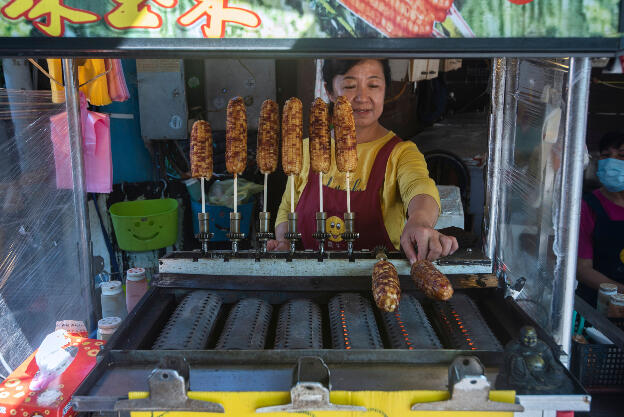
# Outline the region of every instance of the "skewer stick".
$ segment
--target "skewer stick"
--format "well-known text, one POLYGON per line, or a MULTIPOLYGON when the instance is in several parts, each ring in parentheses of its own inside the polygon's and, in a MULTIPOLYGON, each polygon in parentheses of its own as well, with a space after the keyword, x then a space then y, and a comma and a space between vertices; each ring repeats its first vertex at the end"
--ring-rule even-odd
POLYGON ((266 212, 267 210, 267 187, 268 177, 268 173, 265 173, 264 176, 264 194, 263 207, 263 211, 266 212))
POLYGON ((349 172, 347 172, 346 175, 346 180, 347 198, 347 212, 351 212, 350 189, 350 183, 349 172))
POLYGON ((320 212, 323 212, 323 182, 322 178, 323 174, 322 172, 319 172, 319 188, 320 212))
POLYGON ((290 178, 291 180, 291 199, 290 197, 291 205, 291 213, 294 213, 294 175, 291 174, 290 178))
POLYGON ((234 174, 234 202, 233 200, 234 208, 234 213, 237 213, 237 174, 234 174))
POLYGON ((202 209, 202 213, 205 213, 205 178, 203 177, 201 177, 201 197, 202 209))

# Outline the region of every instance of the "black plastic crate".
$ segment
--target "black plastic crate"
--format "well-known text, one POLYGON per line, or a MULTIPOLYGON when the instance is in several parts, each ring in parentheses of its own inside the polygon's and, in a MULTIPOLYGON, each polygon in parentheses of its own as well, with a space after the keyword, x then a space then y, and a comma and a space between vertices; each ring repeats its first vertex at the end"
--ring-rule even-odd
POLYGON ((590 344, 581 344, 573 341, 572 371, 586 389, 600 389, 619 390, 624 391, 624 352, 619 348, 614 345, 590 344))

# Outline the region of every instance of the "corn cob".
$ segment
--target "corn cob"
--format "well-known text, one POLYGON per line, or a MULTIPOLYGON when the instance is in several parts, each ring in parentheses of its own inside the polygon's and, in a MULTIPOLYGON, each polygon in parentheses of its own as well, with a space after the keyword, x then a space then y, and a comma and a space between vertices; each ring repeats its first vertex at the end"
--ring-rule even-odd
POLYGON ((310 140, 310 153, 311 167, 314 172, 321 173, 326 173, 329 171, 331 162, 331 147, 329 127, 329 117, 327 104, 320 98, 316 98, 311 107, 309 124, 310 140))
POLYGON ((372 288, 373 296, 377 306, 382 310, 388 312, 393 312, 398 307, 401 294, 397 270, 392 263, 386 260, 379 260, 374 266, 372 276, 372 288))
POLYGON ((227 108, 226 133, 226 168, 229 173, 234 174, 242 174, 246 168, 247 152, 247 128, 246 109, 242 97, 235 97, 229 101, 227 108))
POLYGON ((279 111, 277 103, 273 100, 267 99, 262 103, 258 128, 257 157, 257 163, 261 173, 266 174, 274 172, 277 168, 279 147, 279 124, 278 115, 279 111))
POLYGON ((454 291, 448 278, 443 274, 428 260, 415 261, 411 268, 411 277, 414 281, 418 289, 422 291, 426 296, 433 299, 445 301, 451 298, 454 291))
POLYGON ((337 167, 340 172, 354 172, 357 166, 357 145, 354 120, 352 108, 350 102, 344 96, 339 96, 335 104, 334 115, 334 125, 336 148, 336 161, 337 167))
POLYGON ((303 133, 302 128, 303 123, 302 116, 302 102, 297 98, 290 98, 284 106, 282 118, 282 164, 285 175, 299 174, 302 168, 302 161, 303 157, 302 146, 302 137, 303 133))
POLYGON ((191 160, 191 176, 194 178, 198 178, 203 177, 207 179, 211 179, 213 172, 213 142, 211 128, 210 124, 203 120, 198 120, 193 124, 191 134, 190 154, 191 160))

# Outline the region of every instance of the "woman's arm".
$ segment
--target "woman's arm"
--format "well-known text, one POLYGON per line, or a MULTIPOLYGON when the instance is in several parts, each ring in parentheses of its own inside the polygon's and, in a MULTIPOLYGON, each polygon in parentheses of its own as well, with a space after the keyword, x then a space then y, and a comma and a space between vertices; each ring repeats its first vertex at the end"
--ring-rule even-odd
POLYGON ((578 281, 596 290, 599 289, 600 284, 605 283, 613 284, 618 286, 618 292, 624 293, 624 285, 613 280, 593 268, 593 260, 591 259, 578 258, 577 263, 577 277, 578 281))
POLYGON ((285 235, 287 231, 288 226, 288 222, 283 222, 275 226, 275 232, 276 240, 269 240, 267 243, 267 251, 286 251, 290 249, 289 241, 285 239, 285 235))
POLYGON ((436 224, 439 212, 439 208, 435 199, 431 196, 424 194, 420 194, 413 197, 409 203, 408 212, 408 219, 401 236, 400 243, 410 263, 423 259, 434 260, 440 257, 454 253, 458 248, 457 240, 453 237, 447 236, 438 232, 433 228, 436 224), (414 245, 417 246, 418 251, 415 250, 414 245))

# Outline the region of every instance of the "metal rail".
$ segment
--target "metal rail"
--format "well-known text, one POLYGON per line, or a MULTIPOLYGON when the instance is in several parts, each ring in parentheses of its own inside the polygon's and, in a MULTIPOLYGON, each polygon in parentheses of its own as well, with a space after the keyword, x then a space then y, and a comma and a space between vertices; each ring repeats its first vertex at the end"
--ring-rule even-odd
POLYGON ((0 56, 43 57, 75 56, 86 57, 173 58, 316 58, 320 56, 349 57, 440 57, 467 58, 471 57, 490 58, 494 56, 503 57, 552 57, 587 56, 596 57, 615 56, 622 48, 622 39, 616 38, 443 38, 436 39, 426 38, 400 39, 395 38, 361 39, 234 39, 128 38, 37 38, 35 43, 33 38, 0 37, 0 56))
POLYGON ((553 326, 553 339, 562 346, 563 351, 569 355, 571 351, 572 318, 574 306, 574 297, 580 216, 580 210, 582 197, 583 163, 585 151, 585 141, 589 90, 591 71, 591 61, 587 58, 571 58, 568 80, 567 102, 568 106, 565 122, 565 136, 561 174, 562 184, 559 219, 557 237, 558 242, 554 245, 561 267, 560 274, 561 280, 558 292, 562 294, 562 304, 558 310, 560 314, 553 326))
MULTIPOLYGON (((77 72, 74 59, 65 57, 62 61, 65 84, 65 91, 72 172, 74 208, 77 231, 77 255, 78 269, 80 276, 81 289, 80 293, 87 296, 88 311, 93 311, 94 299, 95 295, 92 283, 92 263, 91 240, 89 224, 88 205, 83 155, 79 92, 77 72)), ((92 313, 88 321, 96 320, 92 313)), ((92 323, 87 323, 87 328, 93 328, 92 323)))
POLYGON ((503 137, 504 115, 506 70, 507 62, 506 58, 494 58, 492 61, 491 92, 491 103, 490 126, 488 146, 487 199, 486 206, 488 211, 487 216, 488 216, 485 246, 485 253, 486 257, 493 260, 495 255, 497 223, 499 214, 501 165, 501 157, 503 137))

